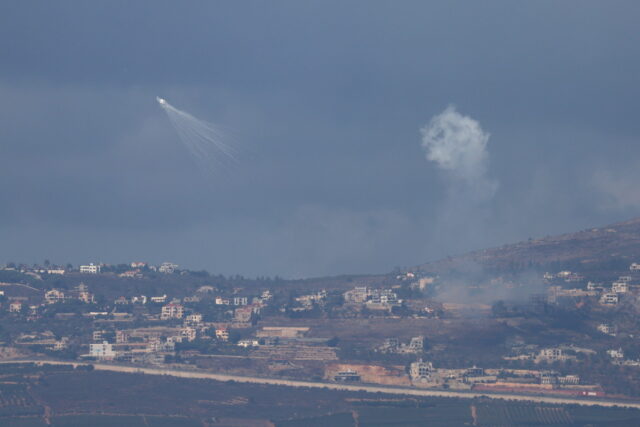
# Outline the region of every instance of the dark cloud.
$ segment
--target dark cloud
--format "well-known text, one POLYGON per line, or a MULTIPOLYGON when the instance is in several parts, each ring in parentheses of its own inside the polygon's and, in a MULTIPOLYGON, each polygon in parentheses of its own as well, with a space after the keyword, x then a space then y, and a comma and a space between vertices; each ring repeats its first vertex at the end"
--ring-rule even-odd
POLYGON ((297 275, 384 271, 483 246, 604 223, 639 214, 640 204, 633 187, 639 125, 634 108, 640 93, 638 2, 529 3, 493 2, 474 3, 364 2, 247 2, 237 3, 113 2, 102 4, 71 2, 6 5, 0 15, 0 157, 0 260, 122 261, 134 258, 158 262, 169 258, 184 265, 228 273, 297 275), (443 207, 451 200, 447 179, 423 158, 420 129, 451 103, 492 135, 486 148, 489 158, 487 175, 500 184, 491 199, 480 206, 462 203, 446 216, 469 226, 441 228, 443 207), (200 175, 154 99, 159 94, 193 115, 223 125, 241 148, 241 165, 216 182, 208 182, 200 175))

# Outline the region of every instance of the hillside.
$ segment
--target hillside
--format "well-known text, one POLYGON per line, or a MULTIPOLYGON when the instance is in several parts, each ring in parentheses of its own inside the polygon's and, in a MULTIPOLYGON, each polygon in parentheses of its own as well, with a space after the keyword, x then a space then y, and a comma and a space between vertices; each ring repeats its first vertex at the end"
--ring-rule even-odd
POLYGON ((594 228, 577 232, 541 238, 494 248, 481 250, 420 265, 416 269, 440 274, 455 271, 478 269, 488 272, 511 272, 515 273, 527 270, 538 270, 571 269, 577 271, 600 271, 605 272, 627 270, 630 264, 640 260, 640 217, 600 228, 594 228))

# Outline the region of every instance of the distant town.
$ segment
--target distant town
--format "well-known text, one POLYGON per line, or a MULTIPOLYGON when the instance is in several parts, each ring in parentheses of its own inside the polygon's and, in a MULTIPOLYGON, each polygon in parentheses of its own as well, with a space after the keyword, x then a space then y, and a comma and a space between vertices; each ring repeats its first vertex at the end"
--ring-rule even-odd
MULTIPOLYGON (((92 262, 77 267, 54 265, 48 262, 41 266, 10 263, 0 268, 0 314, 3 320, 0 356, 5 361, 36 358, 162 367, 344 383, 380 384, 427 389, 517 393, 556 396, 597 397, 640 394, 640 388, 629 387, 629 380, 616 380, 629 369, 640 370, 638 331, 635 318, 631 318, 640 292, 640 263, 630 263, 627 273, 609 282, 597 282, 571 270, 541 273, 542 290, 515 301, 503 300, 486 303, 448 301, 438 296, 447 286, 447 279, 419 271, 402 271, 377 279, 352 277, 301 282, 264 278, 260 279, 226 278, 182 269, 169 261, 156 266, 141 262, 115 266, 92 262), (609 365, 609 379, 590 375, 590 367, 609 365), (458 342, 475 329, 469 343, 458 342), (549 331, 546 341, 540 338, 540 332, 549 331)), ((506 277, 493 278, 475 286, 486 289, 511 289, 526 286, 506 277)))

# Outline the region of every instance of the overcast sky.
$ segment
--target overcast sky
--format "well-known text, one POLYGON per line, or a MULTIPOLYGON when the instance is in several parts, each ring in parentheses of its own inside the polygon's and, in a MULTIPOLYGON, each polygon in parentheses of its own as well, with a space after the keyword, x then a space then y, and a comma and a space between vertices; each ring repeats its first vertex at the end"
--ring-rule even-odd
POLYGON ((295 2, 173 2, 4 2, 0 11, 0 262, 86 262, 173 261, 185 267, 226 274, 301 276, 383 272, 474 249, 600 225, 640 215, 640 157, 638 103, 640 96, 640 2, 511 2, 339 1, 295 2), (238 166, 214 178, 200 172, 154 97, 159 95, 195 116, 221 125, 240 152, 238 166), (477 126, 477 136, 489 138, 481 148, 480 176, 461 179, 430 153, 423 129, 451 105, 449 111, 477 126))

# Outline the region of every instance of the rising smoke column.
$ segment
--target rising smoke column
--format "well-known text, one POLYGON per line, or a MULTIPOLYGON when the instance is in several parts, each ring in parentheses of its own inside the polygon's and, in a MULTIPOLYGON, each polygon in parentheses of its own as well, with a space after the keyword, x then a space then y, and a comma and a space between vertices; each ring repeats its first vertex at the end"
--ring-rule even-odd
POLYGON ((435 116, 421 129, 422 145, 428 160, 434 163, 443 174, 446 188, 446 195, 439 207, 433 238, 441 251, 454 252, 467 251, 476 246, 485 244, 490 237, 487 225, 492 215, 490 203, 498 189, 498 183, 488 176, 489 156, 487 146, 490 135, 482 129, 479 122, 456 111, 455 107, 450 106, 441 113, 435 116))
POLYGON ((157 97, 156 100, 166 113, 184 145, 201 168, 208 173, 216 173, 236 162, 236 156, 234 148, 228 145, 224 142, 225 136, 216 125, 201 120, 184 111, 178 109, 169 104, 164 98, 157 97))
POLYGON ((487 145, 490 135, 482 129, 478 121, 458 113, 454 106, 449 106, 440 114, 433 117, 428 124, 421 129, 422 139, 422 146, 425 150, 427 159, 433 162, 448 175, 449 185, 460 187, 467 187, 478 192, 477 196, 481 198, 492 198, 497 188, 497 183, 488 178, 487 173, 489 156, 487 149, 487 145))

